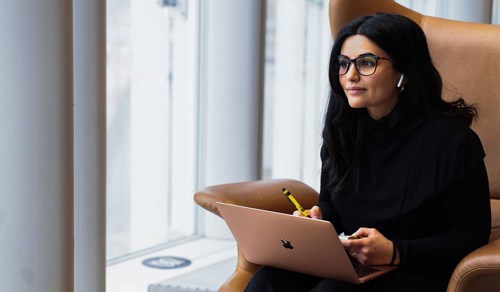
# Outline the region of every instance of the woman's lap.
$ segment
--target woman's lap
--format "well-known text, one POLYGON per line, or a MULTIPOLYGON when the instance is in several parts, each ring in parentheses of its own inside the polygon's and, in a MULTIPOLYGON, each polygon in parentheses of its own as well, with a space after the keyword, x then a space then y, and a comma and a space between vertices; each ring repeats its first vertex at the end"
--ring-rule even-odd
POLYGON ((370 281, 363 284, 352 284, 332 279, 325 279, 299 273, 268 267, 263 267, 255 273, 245 290, 247 292, 270 292, 293 291, 302 292, 306 291, 321 292, 325 291, 342 292, 373 292, 380 291, 389 292, 393 291, 418 292, 423 291, 428 292, 433 291, 440 292, 446 290, 447 280, 439 279, 429 274, 425 275, 417 273, 398 270, 370 281))
POLYGON ((245 290, 247 292, 276 292, 280 291, 295 292, 293 291, 299 292, 310 291, 322 279, 317 277, 299 273, 265 266, 261 268, 254 274, 245 290))

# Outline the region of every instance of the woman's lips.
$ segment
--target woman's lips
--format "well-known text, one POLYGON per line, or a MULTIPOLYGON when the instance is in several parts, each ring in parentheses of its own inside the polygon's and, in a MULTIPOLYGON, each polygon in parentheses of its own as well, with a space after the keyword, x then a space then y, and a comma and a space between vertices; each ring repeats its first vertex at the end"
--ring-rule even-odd
POLYGON ((345 90, 349 93, 353 95, 359 94, 365 91, 365 89, 360 87, 349 87, 345 90))

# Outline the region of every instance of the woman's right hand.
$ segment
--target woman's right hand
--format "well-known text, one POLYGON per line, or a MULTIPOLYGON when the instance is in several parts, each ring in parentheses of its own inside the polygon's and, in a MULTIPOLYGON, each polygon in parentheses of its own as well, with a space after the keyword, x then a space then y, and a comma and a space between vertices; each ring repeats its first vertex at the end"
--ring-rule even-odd
MULTIPOLYGON (((317 206, 314 206, 310 209, 305 211, 308 215, 310 217, 313 219, 317 219, 322 220, 323 216, 322 215, 321 209, 317 206)), ((298 211, 294 211, 293 215, 298 216, 302 216, 298 211)))

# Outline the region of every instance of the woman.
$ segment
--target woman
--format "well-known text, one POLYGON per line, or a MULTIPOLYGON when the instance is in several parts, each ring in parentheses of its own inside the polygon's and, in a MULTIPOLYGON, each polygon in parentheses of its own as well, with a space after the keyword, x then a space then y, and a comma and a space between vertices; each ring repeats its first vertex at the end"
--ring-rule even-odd
POLYGON ((355 19, 340 31, 331 53, 329 75, 331 91, 323 132, 321 189, 318 205, 309 210, 309 215, 313 218, 331 221, 338 232, 354 235, 362 239, 341 241, 349 254, 363 264, 378 265, 399 265, 397 270, 361 285, 354 285, 331 279, 324 279, 268 267, 261 268, 249 282, 246 291, 445 291, 453 269, 465 255, 488 242, 491 222, 488 181, 484 163, 484 152, 479 138, 469 127, 476 114, 475 108, 466 104, 463 99, 448 103, 442 99, 442 80, 431 59, 425 36, 418 24, 403 16, 387 14, 375 14, 355 19))

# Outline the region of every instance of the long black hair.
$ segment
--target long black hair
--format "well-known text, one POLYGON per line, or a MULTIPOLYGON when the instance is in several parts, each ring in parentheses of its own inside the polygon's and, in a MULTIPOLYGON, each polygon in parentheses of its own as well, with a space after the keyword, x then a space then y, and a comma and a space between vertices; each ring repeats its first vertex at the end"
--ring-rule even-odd
POLYGON ((445 101, 442 97, 443 82, 439 73, 433 64, 424 32, 417 23, 401 15, 380 13, 356 18, 341 29, 335 41, 331 52, 329 70, 329 79, 331 88, 322 135, 323 143, 321 151, 322 163, 322 173, 321 192, 329 192, 333 198, 339 193, 346 189, 354 191, 359 180, 358 170, 358 161, 363 133, 359 121, 362 109, 354 109, 349 106, 348 101, 335 71, 334 60, 340 54, 342 45, 349 36, 362 35, 368 38, 383 50, 388 55, 395 70, 404 74, 405 78, 404 90, 399 93, 398 110, 393 122, 395 126, 410 113, 420 113, 424 115, 447 116, 456 116, 462 118, 469 126, 476 115, 476 109, 472 106, 467 105, 462 97, 452 102, 445 101))

